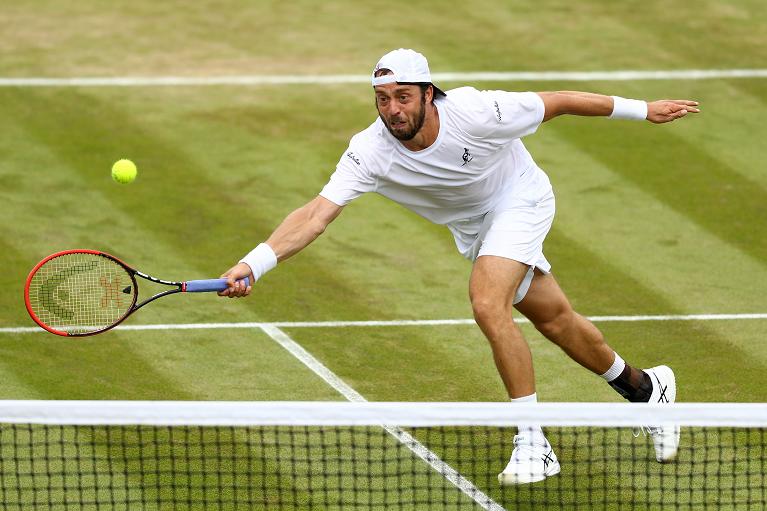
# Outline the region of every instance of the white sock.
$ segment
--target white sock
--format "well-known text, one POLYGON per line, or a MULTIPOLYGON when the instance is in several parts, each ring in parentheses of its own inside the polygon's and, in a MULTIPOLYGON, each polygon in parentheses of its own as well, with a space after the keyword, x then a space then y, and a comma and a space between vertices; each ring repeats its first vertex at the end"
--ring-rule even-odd
POLYGON ((615 351, 615 359, 611 367, 604 374, 600 375, 603 378, 608 382, 612 381, 619 377, 625 368, 626 364, 624 360, 615 351))
MULTIPOLYGON (((526 425, 518 427, 518 434, 527 438, 532 442, 537 443, 545 443, 545 438, 541 426, 526 425)), ((511 403, 537 403, 537 394, 533 393, 532 395, 516 398, 511 398, 511 403)))

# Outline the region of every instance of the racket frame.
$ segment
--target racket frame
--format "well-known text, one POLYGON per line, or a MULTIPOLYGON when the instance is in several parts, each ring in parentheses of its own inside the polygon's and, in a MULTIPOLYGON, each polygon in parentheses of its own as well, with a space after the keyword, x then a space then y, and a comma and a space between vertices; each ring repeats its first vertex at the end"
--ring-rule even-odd
POLYGON ((133 313, 145 305, 161 297, 185 291, 186 283, 166 280, 156 278, 135 269, 114 256, 101 251, 86 249, 72 249, 58 252, 50 255, 43 259, 32 269, 27 278, 24 292, 26 308, 32 319, 41 327, 51 333, 62 336, 73 337, 82 337, 94 335, 107 331, 117 326, 133 313), (74 253, 83 254, 90 254, 104 257, 118 264, 128 273, 132 280, 133 292, 132 303, 124 315, 114 322, 106 327, 83 333, 71 333, 53 328, 42 322, 32 308, 29 296, 29 290, 33 277, 42 266, 52 259, 74 253), (138 296, 138 286, 136 275, 146 280, 156 283, 175 287, 175 289, 170 289, 156 294, 137 304, 138 296))

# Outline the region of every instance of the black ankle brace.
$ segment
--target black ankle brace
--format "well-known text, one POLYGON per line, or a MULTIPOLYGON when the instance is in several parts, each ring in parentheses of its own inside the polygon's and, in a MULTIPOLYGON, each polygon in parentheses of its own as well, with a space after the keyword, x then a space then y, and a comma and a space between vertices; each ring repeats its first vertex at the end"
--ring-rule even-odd
POLYGON ((652 382, 648 374, 643 371, 633 368, 627 364, 620 375, 609 383, 610 386, 626 399, 631 402, 649 402, 652 392, 652 382))

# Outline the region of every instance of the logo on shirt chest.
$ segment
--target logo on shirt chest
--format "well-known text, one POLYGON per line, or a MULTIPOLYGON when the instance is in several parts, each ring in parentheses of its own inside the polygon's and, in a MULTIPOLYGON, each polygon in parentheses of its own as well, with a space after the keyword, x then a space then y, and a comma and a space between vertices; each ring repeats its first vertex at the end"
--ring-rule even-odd
POLYGON ((462 156, 463 164, 461 165, 462 167, 473 160, 474 156, 470 154, 470 153, 468 148, 464 148, 464 152, 462 156))

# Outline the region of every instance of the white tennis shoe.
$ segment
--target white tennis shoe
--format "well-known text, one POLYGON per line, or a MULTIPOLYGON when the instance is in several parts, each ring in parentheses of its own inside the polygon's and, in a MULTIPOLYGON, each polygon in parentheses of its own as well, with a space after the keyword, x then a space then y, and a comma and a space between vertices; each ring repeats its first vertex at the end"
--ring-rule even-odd
MULTIPOLYGON (((665 424, 645 427, 653 440, 657 462, 664 463, 672 461, 676 457, 680 439, 680 429, 678 425, 672 424, 665 424)), ((649 403, 674 403, 676 395, 676 386, 674 372, 668 367, 663 365, 643 370, 651 377, 653 388, 649 403)))
POLYGON ((513 441, 515 446, 508 464, 498 476, 499 484, 504 485, 512 485, 532 483, 540 481, 548 477, 560 473, 560 465, 549 443, 543 435, 516 435, 513 441))

